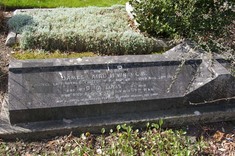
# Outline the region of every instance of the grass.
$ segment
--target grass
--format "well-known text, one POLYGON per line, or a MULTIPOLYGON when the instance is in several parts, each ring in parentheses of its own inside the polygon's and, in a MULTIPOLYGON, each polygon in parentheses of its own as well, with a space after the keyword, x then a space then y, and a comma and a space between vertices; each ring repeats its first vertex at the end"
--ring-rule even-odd
POLYGON ((39 51, 27 51, 21 52, 17 51, 13 53, 12 52, 12 57, 13 57, 20 60, 35 59, 42 59, 59 58, 76 58, 89 57, 96 56, 98 55, 92 52, 85 52, 79 53, 71 52, 69 53, 57 51, 53 52, 49 52, 41 51, 37 50, 39 51))
MULTIPOLYGON (((77 58, 90 57, 99 56, 99 54, 92 52, 68 52, 56 51, 52 51, 34 50, 30 50, 22 51, 14 50, 11 55, 11 57, 12 57, 19 60, 36 59, 45 59, 62 58, 77 58)), ((158 52, 154 52, 151 54, 161 54, 165 51, 160 51, 158 52)))
POLYGON ((78 7, 95 6, 110 6, 116 4, 125 4, 126 0, 98 0, 100 1, 94 0, 1 0, 2 5, 6 7, 7 8, 46 8, 65 7, 78 7))
POLYGON ((116 129, 107 131, 103 128, 100 135, 95 135, 88 132, 83 134, 79 137, 75 137, 70 134, 70 135, 62 137, 58 137, 53 140, 49 140, 41 142, 33 142, 21 141, 19 140, 12 144, 11 142, 0 142, 0 152, 4 155, 40 155, 81 155, 85 156, 92 155, 100 155, 104 156, 109 155, 121 155, 125 156, 134 155, 141 155, 148 156, 153 155, 170 156, 177 155, 181 156, 198 155, 203 155, 207 145, 203 140, 193 142, 186 136, 186 132, 181 130, 163 130, 161 127, 163 121, 159 121, 159 123, 152 124, 148 124, 145 130, 134 129, 130 126, 126 125, 117 125, 116 129))

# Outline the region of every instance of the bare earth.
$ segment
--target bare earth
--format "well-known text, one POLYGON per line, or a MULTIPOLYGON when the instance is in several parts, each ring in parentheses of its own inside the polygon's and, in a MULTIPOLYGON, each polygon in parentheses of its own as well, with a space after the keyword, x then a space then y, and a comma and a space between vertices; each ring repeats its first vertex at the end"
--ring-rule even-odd
POLYGON ((11 50, 11 48, 9 48, 4 45, 6 37, 6 34, 3 32, 1 32, 0 35, 0 102, 2 101, 7 90, 7 80, 8 76, 7 78, 8 66, 9 58, 11 50))
MULTIPOLYGON (((207 140, 210 146, 207 150, 208 153, 214 155, 235 156, 235 121, 231 121, 229 122, 222 122, 207 124, 192 123, 192 125, 183 127, 179 127, 187 131, 190 136, 195 139, 199 139, 203 135, 207 140)), ((10 55, 12 48, 7 47, 4 45, 6 37, 7 37, 7 30, 0 30, 0 106, 5 94, 7 91, 8 67, 10 55)), ((48 142, 51 142, 51 140, 56 141, 60 141, 62 140, 66 145, 67 136, 62 136, 60 137, 52 138, 48 140, 38 141, 35 142, 33 147, 34 151, 42 151, 44 147, 45 149, 47 146, 48 142)), ((16 142, 6 142, 9 147, 10 148, 16 146, 16 142)), ((22 146, 23 147, 26 143, 23 141, 17 142, 18 147, 22 146)), ((26 151, 19 151, 20 154, 25 154, 26 151)), ((52 148, 56 151, 55 147, 56 148, 60 148, 62 147, 56 146, 52 148)), ((3 142, 4 141, 0 141, 0 146, 3 142)), ((20 147, 19 150, 21 149, 20 147)))

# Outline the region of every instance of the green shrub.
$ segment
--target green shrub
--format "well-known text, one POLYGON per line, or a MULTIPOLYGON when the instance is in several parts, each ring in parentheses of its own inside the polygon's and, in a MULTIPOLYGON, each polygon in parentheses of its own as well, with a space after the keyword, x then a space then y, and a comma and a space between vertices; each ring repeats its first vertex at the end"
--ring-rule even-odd
POLYGON ((204 47, 207 51, 223 51, 226 49, 224 46, 227 41, 221 40, 221 38, 228 35, 228 31, 227 26, 232 23, 233 20, 235 20, 234 4, 234 0, 170 0, 130 0, 130 4, 133 6, 134 10, 135 19, 139 24, 139 28, 142 32, 146 32, 152 36, 172 38, 178 37, 185 38, 189 38, 201 44, 202 43, 204 47), (207 45, 209 48, 208 50, 207 45))
POLYGON ((224 0, 196 0, 198 1, 192 0, 148 0, 144 1, 136 0, 130 0, 130 4, 134 7, 135 18, 140 25, 139 28, 143 31, 145 31, 152 35, 158 36, 161 35, 165 37, 171 37, 177 34, 186 37, 191 37, 198 34, 212 33, 219 34, 225 26, 229 24, 234 18, 235 13, 232 11, 232 7, 234 4, 234 0, 229 0, 225 2, 224 0))
MULTIPOLYGON (((18 22, 10 22, 15 24, 10 26, 22 32, 20 46, 23 49, 34 49, 55 50, 76 51, 83 52, 88 51, 97 52, 101 54, 113 54, 117 55, 128 54, 145 54, 161 50, 164 46, 164 44, 160 43, 153 38, 144 36, 143 34, 136 32, 130 28, 128 21, 128 17, 124 6, 112 6, 114 7, 102 8, 97 7, 77 8, 60 8, 52 10, 24 12, 16 16, 26 17, 30 16, 31 20, 26 20, 27 24, 18 28, 18 22)), ((17 21, 19 20, 13 19, 11 21, 17 21)))
POLYGON ((167 0, 148 0, 144 1, 134 0, 130 0, 130 4, 134 7, 135 18, 139 24, 139 28, 140 30, 148 33, 154 36, 160 36, 167 37, 175 35, 176 31, 187 29, 188 25, 188 19, 190 15, 190 11, 193 9, 192 7, 194 0, 184 0, 176 2, 177 1, 167 0), (188 5, 186 4, 191 3, 192 3, 192 4, 188 5), (184 28, 181 27, 184 26, 184 28))

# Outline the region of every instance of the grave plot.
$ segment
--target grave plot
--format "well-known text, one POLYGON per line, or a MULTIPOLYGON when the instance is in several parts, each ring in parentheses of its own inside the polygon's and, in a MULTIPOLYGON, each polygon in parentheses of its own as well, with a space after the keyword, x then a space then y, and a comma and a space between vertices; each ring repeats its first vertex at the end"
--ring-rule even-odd
POLYGON ((99 132, 101 128, 113 128, 116 124, 131 123, 139 127, 148 122, 153 122, 163 119, 166 125, 176 125, 194 122, 209 122, 229 120, 234 120, 235 102, 235 78, 231 74, 227 61, 219 57, 211 62, 206 53, 198 50, 188 42, 182 43, 162 54, 151 54, 157 52, 170 48, 162 41, 148 36, 131 27, 124 5, 105 8, 92 7, 68 9, 64 8, 40 10, 36 9, 28 10, 18 10, 8 23, 12 33, 8 40, 18 41, 21 49, 36 49, 84 52, 89 51, 104 55, 124 55, 122 56, 102 56, 87 58, 57 59, 29 60, 11 60, 9 69, 8 97, 3 105, 0 118, 1 124, 0 137, 10 138, 16 136, 22 136, 35 137, 43 135, 55 135, 67 133, 71 131, 82 132, 86 131, 93 132, 99 132), (151 55, 131 55, 133 54, 149 54, 151 55))
POLYGON ((85 52, 89 51, 104 55, 113 55, 136 54, 148 54, 161 51, 168 46, 163 41, 147 36, 132 28, 129 18, 124 6, 120 5, 109 7, 97 7, 75 8, 67 8, 45 9, 43 11, 40 9, 36 9, 16 10, 14 16, 7 22, 12 32, 9 36, 6 45, 14 45, 14 41, 18 41, 21 49, 42 49, 51 51, 55 50, 68 51, 85 52))
POLYGON ((209 122, 234 119, 234 114, 235 78, 232 76, 227 68, 225 60, 219 58, 215 61, 213 66, 209 66, 208 60, 205 55, 202 57, 200 52, 196 51, 190 44, 183 43, 161 55, 136 55, 95 57, 78 59, 49 59, 39 60, 11 61, 9 69, 9 97, 6 108, 9 113, 7 117, 10 124, 4 124, 7 130, 1 129, 1 137, 7 137, 18 134, 54 134, 65 133, 72 130, 79 131, 89 131, 93 132, 102 127, 111 127, 117 124, 126 123, 131 123, 135 125, 140 125, 147 122, 152 122, 163 119, 167 125, 183 124, 197 121, 204 122, 209 122))

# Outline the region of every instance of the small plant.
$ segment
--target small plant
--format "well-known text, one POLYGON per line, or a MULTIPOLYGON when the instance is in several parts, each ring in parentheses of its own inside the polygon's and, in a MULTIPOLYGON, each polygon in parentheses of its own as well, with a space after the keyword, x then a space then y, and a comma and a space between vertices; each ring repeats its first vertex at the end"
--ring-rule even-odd
POLYGON ((162 130, 163 120, 161 120, 157 123, 148 123, 146 127, 148 128, 144 131, 140 131, 139 129, 133 129, 132 126, 124 124, 122 125, 117 125, 116 132, 111 131, 105 138, 103 133, 101 136, 97 136, 97 140, 96 144, 98 148, 95 150, 100 149, 97 151, 102 151, 102 155, 195 155, 200 154, 201 150, 205 148, 206 144, 201 140, 195 147, 195 143, 191 142, 189 138, 186 136, 186 132, 181 130, 175 131, 171 129, 167 130, 162 130))
POLYGON ((80 137, 75 137, 70 134, 69 136, 57 137, 57 139, 48 142, 40 143, 40 146, 34 143, 30 143, 19 141, 13 146, 9 143, 0 142, 0 153, 4 155, 24 155, 27 153, 33 153, 39 155, 104 155, 102 156, 111 155, 160 155, 167 156, 182 155, 186 156, 197 155, 203 155, 203 151, 206 149, 207 145, 202 139, 197 142, 193 142, 186 136, 186 132, 181 130, 173 130, 171 129, 165 130, 161 127, 164 122, 160 121, 157 123, 151 123, 147 124, 146 130, 142 131, 141 130, 132 128, 132 126, 125 124, 117 126, 115 132, 112 128, 109 132, 107 129, 101 129, 101 134, 97 135, 93 135, 88 132, 81 134, 80 137))

